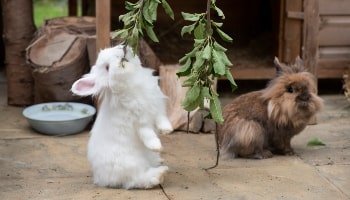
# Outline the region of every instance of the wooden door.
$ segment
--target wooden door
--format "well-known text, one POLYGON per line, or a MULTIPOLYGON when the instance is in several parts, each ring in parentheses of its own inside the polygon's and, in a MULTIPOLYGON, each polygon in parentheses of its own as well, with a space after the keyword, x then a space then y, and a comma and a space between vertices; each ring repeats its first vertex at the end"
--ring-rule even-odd
POLYGON ((318 38, 318 42, 317 46, 318 54, 317 73, 319 78, 341 78, 350 66, 350 1, 346 0, 318 0, 319 13, 318 17, 319 25, 317 36, 318 38))
POLYGON ((350 8, 350 1, 338 0, 283 0, 281 4, 281 10, 280 27, 281 29, 279 41, 279 56, 283 62, 292 62, 298 54, 303 58, 309 71, 316 75, 319 78, 341 78, 350 66, 350 8))

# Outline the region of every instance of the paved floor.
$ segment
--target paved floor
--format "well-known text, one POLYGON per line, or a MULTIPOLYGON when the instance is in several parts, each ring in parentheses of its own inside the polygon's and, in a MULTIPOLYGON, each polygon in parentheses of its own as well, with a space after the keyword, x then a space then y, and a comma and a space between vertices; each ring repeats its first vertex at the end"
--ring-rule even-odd
POLYGON ((76 135, 61 137, 45 136, 32 131, 21 113, 24 108, 7 106, 6 101, 6 86, 3 81, 0 85, 0 200, 24 199, 35 199, 66 200, 70 199, 85 200, 120 199, 165 200, 169 199, 178 200, 194 200, 235 199, 239 200, 250 199, 284 199, 333 200, 350 199, 350 105, 342 95, 334 95, 322 96, 325 101, 325 108, 318 116, 318 124, 310 126, 293 140, 293 146, 297 152, 296 156, 287 157, 279 156, 264 160, 256 160, 238 159, 226 161, 220 161, 219 166, 214 169, 207 171, 202 169, 213 165, 215 161, 215 149, 214 136, 210 134, 189 134, 178 132, 165 136, 161 136, 164 148, 163 157, 170 169, 162 186, 149 190, 129 190, 100 188, 92 184, 91 172, 86 157, 86 146, 89 135, 87 131, 76 135), (316 137, 320 138, 327 146, 309 147, 305 143, 316 137))

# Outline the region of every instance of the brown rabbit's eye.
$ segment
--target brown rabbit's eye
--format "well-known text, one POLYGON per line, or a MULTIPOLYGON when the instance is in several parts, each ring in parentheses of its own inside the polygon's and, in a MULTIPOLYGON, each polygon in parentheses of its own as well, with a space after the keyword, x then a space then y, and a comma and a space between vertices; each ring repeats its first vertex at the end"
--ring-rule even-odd
POLYGON ((290 86, 289 86, 286 88, 288 93, 293 93, 294 91, 294 89, 290 86))

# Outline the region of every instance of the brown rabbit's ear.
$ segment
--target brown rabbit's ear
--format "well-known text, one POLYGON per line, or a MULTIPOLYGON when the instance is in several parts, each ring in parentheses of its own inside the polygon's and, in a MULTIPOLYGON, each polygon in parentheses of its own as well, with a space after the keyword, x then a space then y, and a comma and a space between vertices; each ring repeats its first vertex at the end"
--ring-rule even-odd
POLYGON ((283 65, 278 61, 280 60, 276 57, 275 56, 274 61, 276 72, 277 75, 281 74, 283 71, 283 65))
POLYGON ((304 65, 304 63, 302 59, 298 56, 297 56, 295 60, 295 65, 300 66, 298 67, 303 67, 304 65))

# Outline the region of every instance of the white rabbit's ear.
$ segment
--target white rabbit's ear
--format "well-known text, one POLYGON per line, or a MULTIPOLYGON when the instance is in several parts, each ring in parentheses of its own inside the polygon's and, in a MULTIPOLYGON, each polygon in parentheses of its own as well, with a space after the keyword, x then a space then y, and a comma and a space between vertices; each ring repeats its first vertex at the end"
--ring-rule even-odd
POLYGON ((93 76, 87 76, 80 79, 79 79, 73 83, 71 90, 74 94, 81 96, 86 96, 90 95, 95 94, 97 93, 96 82, 96 78, 93 76))

